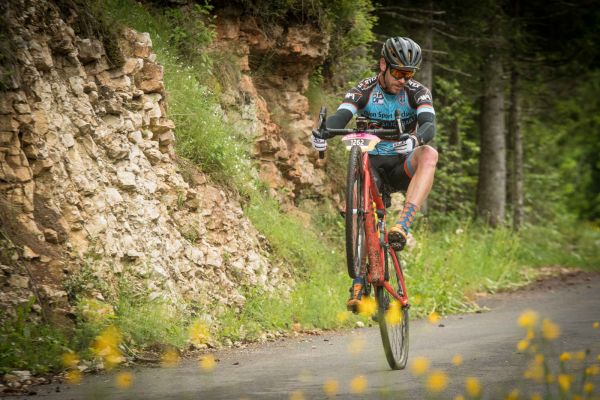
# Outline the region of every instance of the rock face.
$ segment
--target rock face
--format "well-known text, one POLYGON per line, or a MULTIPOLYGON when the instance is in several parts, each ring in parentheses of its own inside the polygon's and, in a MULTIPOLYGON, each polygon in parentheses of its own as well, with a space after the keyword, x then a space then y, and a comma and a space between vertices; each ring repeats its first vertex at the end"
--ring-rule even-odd
POLYGON ((239 14, 237 10, 226 8, 218 12, 216 22, 218 36, 217 45, 223 51, 237 55, 242 74, 237 86, 225 95, 248 107, 257 116, 259 136, 255 144, 254 155, 260 162, 260 177, 271 187, 271 195, 284 204, 291 204, 296 197, 303 194, 332 195, 332 189, 317 161, 318 154, 310 147, 309 140, 310 133, 315 123, 309 114, 309 101, 304 95, 309 85, 309 77, 316 67, 322 64, 329 49, 329 38, 321 32, 308 25, 290 26, 286 28, 276 27, 268 34, 261 30, 253 17, 239 14), (249 60, 260 60, 253 63, 249 60))
MULTIPOLYGON (((127 278, 132 287, 155 298, 196 303, 197 307, 207 309, 218 303, 224 306, 242 305, 244 300, 239 288, 255 284, 270 290, 284 279, 281 270, 271 266, 267 260, 267 244, 245 217, 235 197, 212 185, 199 173, 190 183, 184 180, 173 152, 174 124, 167 118, 162 66, 156 63, 149 35, 128 29, 121 32, 120 41, 123 62, 116 66, 99 39, 76 34, 68 22, 76 18, 74 9, 65 17, 53 2, 10 0, 8 18, 11 32, 15 34, 17 68, 9 90, 0 92, 0 222, 10 241, 4 240, 0 278, 0 306, 10 308, 34 295, 60 313, 70 311, 63 282, 87 268, 94 278, 109 285, 122 277, 127 278)), ((308 70, 301 80, 286 88, 287 83, 264 91, 265 98, 276 102, 286 97, 286 111, 297 116, 298 136, 282 138, 280 129, 270 120, 266 105, 246 75, 240 83, 258 111, 264 134, 257 146, 257 154, 266 159, 262 172, 263 176, 273 175, 275 184, 297 191, 311 172, 304 143, 309 122, 306 118, 306 99, 295 94, 306 83, 308 70)), ((311 50, 306 41, 317 40, 298 29, 286 33, 287 49, 311 63, 323 56, 311 50)), ((253 36, 246 32, 245 43, 251 42, 253 36)))

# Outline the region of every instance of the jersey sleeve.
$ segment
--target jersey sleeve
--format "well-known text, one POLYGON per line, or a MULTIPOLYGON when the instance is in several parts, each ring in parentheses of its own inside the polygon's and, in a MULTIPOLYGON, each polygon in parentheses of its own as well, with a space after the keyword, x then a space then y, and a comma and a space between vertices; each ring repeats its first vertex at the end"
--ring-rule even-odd
POLYGON ((366 106, 368 102, 371 92, 376 84, 376 77, 372 77, 362 81, 356 86, 347 92, 342 103, 337 110, 344 109, 351 111, 353 115, 366 106))
POLYGON ((435 111, 433 105, 431 93, 426 87, 422 86, 415 94, 414 99, 414 103, 413 107, 416 108, 417 116, 422 113, 427 112, 435 115, 435 111))

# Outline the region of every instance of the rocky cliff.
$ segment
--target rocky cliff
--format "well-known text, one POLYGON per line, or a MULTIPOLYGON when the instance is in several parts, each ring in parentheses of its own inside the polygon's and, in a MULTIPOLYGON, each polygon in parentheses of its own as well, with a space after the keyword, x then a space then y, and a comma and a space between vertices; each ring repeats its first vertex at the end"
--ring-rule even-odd
MULTIPOLYGON (((76 10, 48 1, 10 0, 4 17, 14 51, 3 67, 4 89, 0 94, 0 197, 1 245, 0 304, 9 309, 34 295, 56 315, 67 315, 70 309, 65 283, 81 273, 111 290, 122 277, 135 291, 174 302, 193 302, 201 309, 210 309, 216 304, 235 306, 245 303, 241 288, 256 285, 270 290, 287 282, 284 270, 268 263, 268 244, 245 217, 237 197, 209 183, 198 171, 186 180, 180 172, 181 162, 173 152, 176 128, 168 118, 162 68, 156 61, 149 35, 126 28, 112 45, 119 50, 120 62, 110 59, 106 43, 73 27, 79 17, 76 10)), ((302 26, 274 30, 275 34, 267 38, 252 18, 243 18, 232 10, 222 10, 217 20, 218 39, 215 45, 238 54, 243 75, 223 96, 223 102, 246 105, 259 135, 254 154, 260 161, 260 175, 272 187, 273 195, 286 202, 309 187, 325 193, 322 173, 314 169, 306 143, 312 122, 308 117, 308 100, 303 96, 311 69, 321 62, 327 50, 327 40, 317 32, 302 26), (269 55, 271 67, 258 82, 251 78, 251 57, 269 55), (277 106, 290 122, 284 129, 270 118, 277 106)), ((102 300, 103 295, 91 285, 84 288, 87 294, 102 300)))

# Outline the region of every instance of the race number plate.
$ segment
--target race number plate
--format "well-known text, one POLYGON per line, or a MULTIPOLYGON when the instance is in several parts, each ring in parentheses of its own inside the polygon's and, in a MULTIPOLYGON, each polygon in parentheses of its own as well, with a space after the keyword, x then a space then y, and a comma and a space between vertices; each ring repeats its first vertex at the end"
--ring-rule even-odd
POLYGON ((357 133, 343 136, 342 141, 346 147, 347 150, 349 150, 354 146, 360 146, 362 152, 367 152, 373 150, 376 144, 380 141, 379 137, 373 135, 361 133, 357 133))

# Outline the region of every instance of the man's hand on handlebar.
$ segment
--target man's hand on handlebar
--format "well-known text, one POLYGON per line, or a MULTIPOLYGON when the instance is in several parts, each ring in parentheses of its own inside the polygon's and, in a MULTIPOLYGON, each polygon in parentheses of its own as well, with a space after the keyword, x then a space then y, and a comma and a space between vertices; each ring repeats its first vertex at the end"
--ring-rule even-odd
POLYGON ((418 139, 413 135, 408 136, 408 137, 393 144, 394 149, 398 154, 403 155, 407 154, 413 151, 418 145, 418 139))
POLYGON ((313 148, 318 151, 321 152, 325 151, 327 148, 327 141, 316 136, 321 136, 321 135, 318 130, 313 130, 310 140, 313 148))

